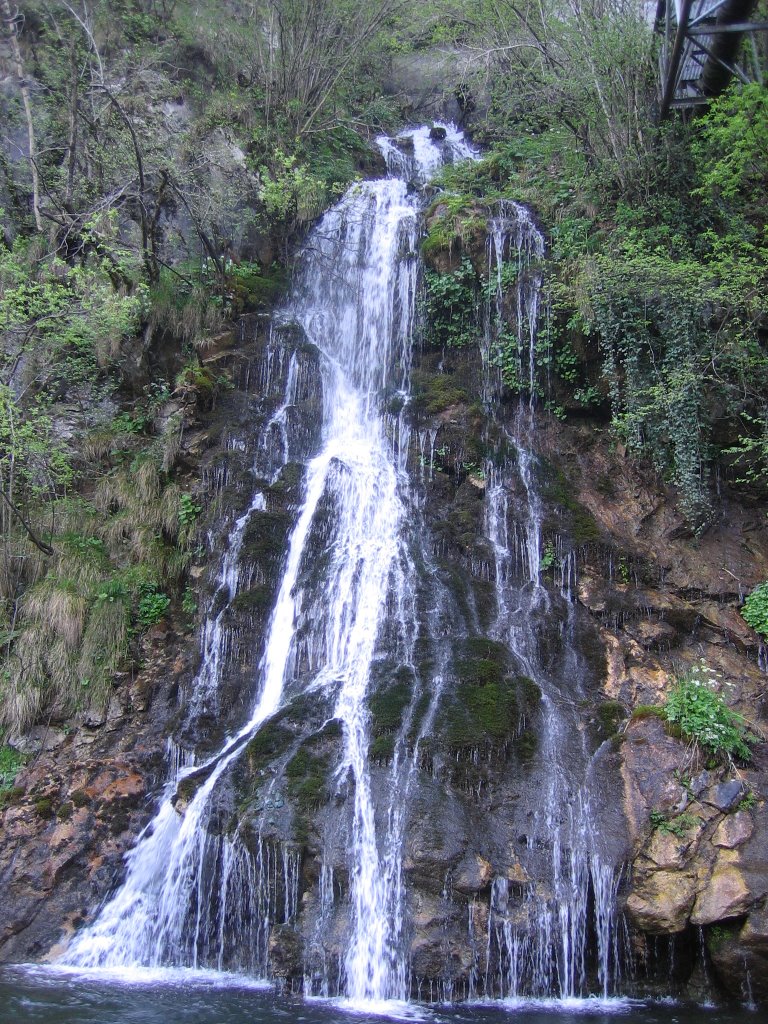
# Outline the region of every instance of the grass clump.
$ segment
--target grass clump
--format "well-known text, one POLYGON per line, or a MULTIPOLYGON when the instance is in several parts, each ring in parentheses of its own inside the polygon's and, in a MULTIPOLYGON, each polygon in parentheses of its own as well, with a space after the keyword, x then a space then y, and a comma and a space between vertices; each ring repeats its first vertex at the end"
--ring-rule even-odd
POLYGON ((0 748, 0 795, 13 789, 16 777, 26 762, 26 757, 9 745, 2 745, 0 748))

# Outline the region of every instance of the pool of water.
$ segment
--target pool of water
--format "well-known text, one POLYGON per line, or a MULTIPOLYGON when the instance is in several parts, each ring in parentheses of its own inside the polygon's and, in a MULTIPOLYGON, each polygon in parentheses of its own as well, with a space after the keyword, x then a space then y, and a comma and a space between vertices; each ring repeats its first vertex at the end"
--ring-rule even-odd
POLYGON ((503 1002, 449 1005, 392 1004, 353 1006, 340 1001, 306 1000, 282 996, 265 984, 233 976, 203 972, 177 971, 74 972, 35 966, 0 968, 0 1024, 169 1024, 362 1024, 387 1019, 428 1024, 598 1024, 725 1024, 761 1019, 759 1014, 749 1014, 742 1006, 729 1009, 670 1002, 642 1002, 624 999, 602 1001, 593 999, 558 1002, 503 1002))

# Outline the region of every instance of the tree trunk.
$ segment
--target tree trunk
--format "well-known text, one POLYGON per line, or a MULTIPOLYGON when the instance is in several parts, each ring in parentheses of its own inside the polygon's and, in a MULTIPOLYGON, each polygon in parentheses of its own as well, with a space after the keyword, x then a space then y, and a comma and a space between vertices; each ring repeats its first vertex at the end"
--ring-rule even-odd
POLYGON ((0 9, 9 37, 25 114, 27 129, 29 158, 32 180, 33 210, 36 226, 39 232, 43 232, 43 224, 40 212, 40 195, 39 178, 36 160, 36 149, 32 107, 29 88, 24 73, 24 65, 18 38, 18 13, 12 13, 9 0, 0 0, 0 9))

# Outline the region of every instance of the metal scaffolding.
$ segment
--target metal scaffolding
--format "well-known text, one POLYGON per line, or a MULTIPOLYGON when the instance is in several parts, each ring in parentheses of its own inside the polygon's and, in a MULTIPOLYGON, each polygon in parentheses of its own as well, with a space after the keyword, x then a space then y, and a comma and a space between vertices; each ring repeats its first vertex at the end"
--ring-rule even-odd
POLYGON ((672 109, 697 107, 706 104, 710 98, 722 92, 733 76, 747 82, 763 80, 763 70, 755 39, 755 33, 768 31, 768 23, 751 19, 758 0, 658 0, 654 28, 662 37, 660 56, 661 89, 659 120, 666 118, 672 109), (737 64, 742 41, 745 36, 749 37, 751 44, 746 61, 737 64))

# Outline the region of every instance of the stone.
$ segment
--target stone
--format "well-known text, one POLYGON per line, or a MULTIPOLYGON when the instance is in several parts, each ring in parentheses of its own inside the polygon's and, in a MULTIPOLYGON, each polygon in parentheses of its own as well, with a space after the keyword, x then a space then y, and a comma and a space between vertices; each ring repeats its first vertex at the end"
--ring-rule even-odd
POLYGON ((712 784, 712 776, 709 771, 704 770, 691 779, 689 786, 690 791, 694 797, 699 798, 712 784))
POLYGON ((654 832, 645 854, 660 870, 674 870, 682 867, 698 833, 691 830, 690 834, 680 837, 668 832, 659 829, 654 832))
POLYGON ((748 811, 740 811, 724 818, 717 827, 712 839, 714 845, 723 848, 732 849, 742 845, 751 837, 754 829, 754 823, 748 811))
POLYGON ((628 635, 632 636, 644 647, 657 647, 662 644, 669 643, 676 634, 675 628, 665 621, 652 622, 644 618, 627 630, 628 635))
POLYGON ((430 138, 434 141, 444 141, 448 135, 445 127, 434 125, 430 130, 430 138))
POLYGON ((636 925, 643 930, 655 934, 682 932, 687 925, 690 913, 696 898, 694 879, 689 875, 676 871, 656 871, 649 874, 627 900, 627 911, 636 925))
POLYGON ((35 726, 23 735, 14 739, 11 744, 19 753, 27 755, 38 755, 41 751, 50 752, 61 746, 67 738, 67 734, 65 730, 42 726, 35 726))
POLYGON ((732 864, 722 865, 718 862, 706 887, 697 897, 691 917, 691 923, 695 925, 706 925, 742 915, 748 910, 754 901, 753 897, 741 871, 732 864))
POLYGON ((734 779, 719 784, 713 787, 703 795, 703 800, 721 811, 726 813, 734 808, 743 796, 744 790, 743 784, 740 780, 734 779))
POLYGON ((507 870, 506 875, 507 879, 515 884, 524 885, 531 881, 530 876, 519 861, 515 861, 515 863, 507 870))
POLYGON ((491 882, 493 875, 492 865, 485 859, 478 854, 466 856, 459 864, 453 877, 453 886, 457 891, 467 894, 477 893, 487 889, 491 882))

